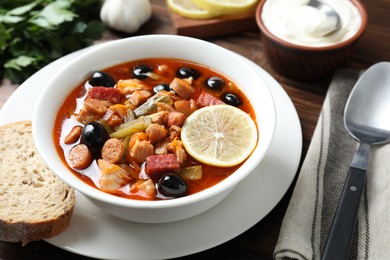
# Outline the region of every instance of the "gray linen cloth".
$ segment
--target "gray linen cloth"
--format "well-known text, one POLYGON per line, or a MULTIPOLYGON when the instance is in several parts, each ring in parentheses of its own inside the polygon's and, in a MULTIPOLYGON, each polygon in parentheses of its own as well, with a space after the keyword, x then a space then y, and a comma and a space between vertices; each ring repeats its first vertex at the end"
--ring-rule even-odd
MULTIPOLYGON (((360 75, 358 71, 346 69, 336 72, 329 87, 317 125, 306 157, 304 161, 285 216, 282 225, 278 241, 274 253, 274 259, 280 260, 295 259, 303 260, 320 259, 329 233, 348 170, 359 143, 353 139, 344 128, 343 117, 345 105, 352 87, 360 75)), ((372 146, 366 184, 363 193, 358 215, 358 221, 352 243, 350 259, 390 259, 390 209, 389 205, 390 191, 390 145, 372 146)), ((367 91, 370 91, 370 86, 367 86, 367 91)))

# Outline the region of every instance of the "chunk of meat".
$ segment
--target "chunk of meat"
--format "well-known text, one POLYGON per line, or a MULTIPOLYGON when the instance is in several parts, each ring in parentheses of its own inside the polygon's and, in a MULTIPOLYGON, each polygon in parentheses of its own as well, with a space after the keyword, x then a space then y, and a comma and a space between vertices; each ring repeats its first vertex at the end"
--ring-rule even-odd
POLYGON ((128 107, 122 104, 116 104, 109 107, 108 110, 117 115, 122 119, 126 118, 126 117, 128 113, 128 107))
POLYGON ((201 107, 203 107, 213 105, 224 104, 224 102, 216 98, 210 94, 204 91, 203 90, 197 100, 197 104, 201 107))
POLYGON ((167 146, 169 142, 169 139, 167 139, 162 142, 160 142, 154 145, 155 149, 154 150, 154 154, 156 155, 160 155, 167 154, 168 152, 167 146))
POLYGON ((164 64, 158 66, 158 71, 163 72, 161 73, 165 73, 169 70, 169 66, 168 66, 164 64))
POLYGON ((171 112, 167 115, 166 124, 169 127, 173 126, 173 125, 181 127, 183 125, 186 118, 186 116, 182 113, 176 111, 172 111, 174 112, 171 112))
POLYGON ((135 162, 132 161, 128 164, 119 164, 119 166, 128 172, 129 176, 131 176, 132 179, 139 179, 139 175, 141 171, 141 167, 135 162))
POLYGON ((119 163, 122 159, 124 155, 125 149, 124 145, 122 141, 116 138, 109 138, 111 139, 107 140, 103 146, 102 151, 102 159, 114 164, 119 163))
POLYGON ((125 95, 131 94, 135 91, 139 90, 148 89, 148 86, 143 83, 138 79, 128 79, 122 80, 122 79, 117 82, 116 87, 118 89, 125 95))
POLYGON ((84 108, 90 112, 97 115, 102 116, 106 113, 107 109, 107 108, 104 102, 100 100, 92 98, 89 98, 84 101, 84 108))
POLYGON ((155 185, 151 179, 146 179, 148 180, 139 180, 133 184, 131 185, 130 190, 132 193, 136 193, 141 196, 144 197, 151 199, 152 199, 156 196, 157 192, 155 186, 155 185))
POLYGON ((130 143, 129 145, 132 146, 134 145, 136 141, 147 141, 149 140, 148 137, 145 132, 138 132, 136 133, 131 136, 130 143))
POLYGON ((97 121, 102 118, 102 116, 95 114, 89 111, 84 107, 83 107, 77 116, 77 120, 82 123, 85 124, 92 123, 90 122, 97 121))
POLYGON ((154 154, 154 148, 152 144, 148 141, 138 141, 130 148, 129 152, 131 159, 132 157, 134 161, 138 163, 142 163, 146 161, 147 157, 154 154))
POLYGON ((167 145, 168 152, 171 153, 175 154, 177 159, 178 163, 181 164, 186 161, 188 156, 183 144, 182 141, 178 140, 179 139, 175 139, 167 145))
POLYGON ((150 124, 146 130, 145 131, 151 143, 154 144, 161 141, 165 139, 168 134, 168 130, 162 125, 156 124, 150 124))
POLYGON ((198 106, 195 100, 193 99, 188 100, 179 100, 174 103, 175 108, 178 112, 182 113, 187 116, 188 116, 198 109, 198 106))
POLYGON ((129 183, 132 179, 126 170, 115 164, 113 164, 102 159, 98 159, 98 166, 102 174, 102 175, 99 182, 101 187, 100 188, 104 191, 110 192, 114 192, 118 190, 120 188, 129 183))
POLYGON ((159 124, 161 125, 165 124, 168 113, 167 111, 159 111, 161 112, 157 112, 149 115, 150 119, 151 117, 151 122, 155 124, 159 124))
POLYGON ((114 113, 110 113, 109 117, 106 120, 107 124, 112 128, 114 128, 120 125, 124 122, 122 118, 116 114, 114 113))
POLYGON ((74 126, 65 138, 64 141, 65 144, 71 144, 76 142, 80 137, 82 133, 83 127, 79 125, 75 125, 77 126, 74 126))
POLYGON ((157 111, 165 111, 169 112, 176 111, 174 107, 172 105, 162 102, 158 102, 156 103, 157 107, 157 111))
POLYGON ((177 138, 180 138, 181 132, 181 127, 174 125, 169 128, 169 136, 170 140, 173 140, 177 138))
POLYGON ((86 168, 91 164, 93 160, 93 156, 86 145, 84 144, 78 144, 71 149, 68 156, 69 162, 71 167, 75 168, 73 169, 81 170, 86 168))
POLYGON ((147 157, 154 154, 154 148, 153 146, 148 139, 147 135, 143 132, 140 132, 135 134, 130 138, 129 147, 129 151, 128 149, 129 156, 132 160, 138 163, 142 163, 146 161, 147 157))
POLYGON ((95 99, 108 101, 112 103, 113 104, 122 103, 125 97, 119 90, 115 88, 99 87, 94 87, 89 90, 89 91, 86 98, 91 98, 95 99))
POLYGON ((153 155, 148 157, 146 163, 145 171, 148 175, 166 172, 173 171, 177 171, 180 169, 180 165, 177 160, 176 156, 173 154, 168 154, 164 155, 153 155))
POLYGON ((185 99, 188 99, 195 91, 187 80, 178 78, 174 78, 172 82, 170 84, 170 88, 179 96, 185 99))
POLYGON ((130 97, 129 100, 133 105, 138 106, 144 103, 148 98, 152 96, 152 94, 147 90, 137 90, 133 92, 130 97))

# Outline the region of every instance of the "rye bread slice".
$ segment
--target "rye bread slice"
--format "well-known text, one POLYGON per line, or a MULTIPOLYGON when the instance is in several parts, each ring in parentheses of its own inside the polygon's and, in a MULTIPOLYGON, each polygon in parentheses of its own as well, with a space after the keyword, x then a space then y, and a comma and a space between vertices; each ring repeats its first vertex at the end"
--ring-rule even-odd
POLYGON ((67 185, 52 172, 48 168, 38 153, 35 147, 32 135, 31 121, 23 121, 0 126, 0 241, 15 242, 20 242, 24 245, 31 241, 43 239, 52 237, 62 232, 69 226, 75 202, 75 193, 73 189, 67 185))

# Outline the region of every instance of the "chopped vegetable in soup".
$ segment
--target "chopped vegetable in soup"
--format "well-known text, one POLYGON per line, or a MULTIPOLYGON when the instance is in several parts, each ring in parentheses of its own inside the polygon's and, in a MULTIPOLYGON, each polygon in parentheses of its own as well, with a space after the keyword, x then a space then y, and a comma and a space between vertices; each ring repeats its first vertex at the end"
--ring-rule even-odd
POLYGON ((181 129, 187 118, 195 111, 203 107, 224 104, 235 106, 247 113, 255 120, 253 110, 248 100, 233 81, 208 67, 181 60, 156 58, 128 62, 92 73, 90 78, 83 82, 66 98, 57 115, 53 136, 56 143, 58 152, 64 161, 76 176, 88 184, 105 192, 130 199, 151 200, 169 199, 189 195, 211 187, 231 175, 241 164, 230 167, 219 167, 198 162, 188 154, 180 137, 181 129))

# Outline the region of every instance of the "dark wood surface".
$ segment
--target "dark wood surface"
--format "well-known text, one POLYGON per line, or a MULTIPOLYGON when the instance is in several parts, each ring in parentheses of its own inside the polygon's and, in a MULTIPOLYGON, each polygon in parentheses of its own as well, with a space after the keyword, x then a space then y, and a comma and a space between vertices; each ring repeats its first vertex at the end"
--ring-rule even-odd
MULTIPOLYGON (((207 40, 245 56, 269 72, 282 86, 293 102, 299 115, 303 133, 303 149, 302 160, 303 160, 310 142, 331 77, 313 81, 301 81, 284 77, 273 70, 265 56, 260 32, 256 30, 251 31, 207 38, 207 40)), ((206 251, 180 258, 184 259, 272 259, 272 255, 278 236, 281 223, 291 195, 294 184, 292 185, 278 205, 263 219, 250 229, 237 237, 221 245, 206 251)), ((390 61, 390 0, 362 0, 367 10, 369 17, 367 30, 357 45, 353 59, 347 67, 362 69, 380 61, 390 61)), ((18 243, 10 243, 0 242, 0 259, 88 259, 57 248, 43 241, 29 243, 23 247, 18 243)), ((173 25, 169 11, 164 0, 151 0, 153 11, 153 16, 137 33, 137 35, 148 34, 175 34, 176 30, 173 25)), ((0 87, 0 109, 8 98, 18 87, 7 80, 2 80, 0 87)), ((101 41, 105 41, 130 36, 111 31, 107 31, 101 41)))

